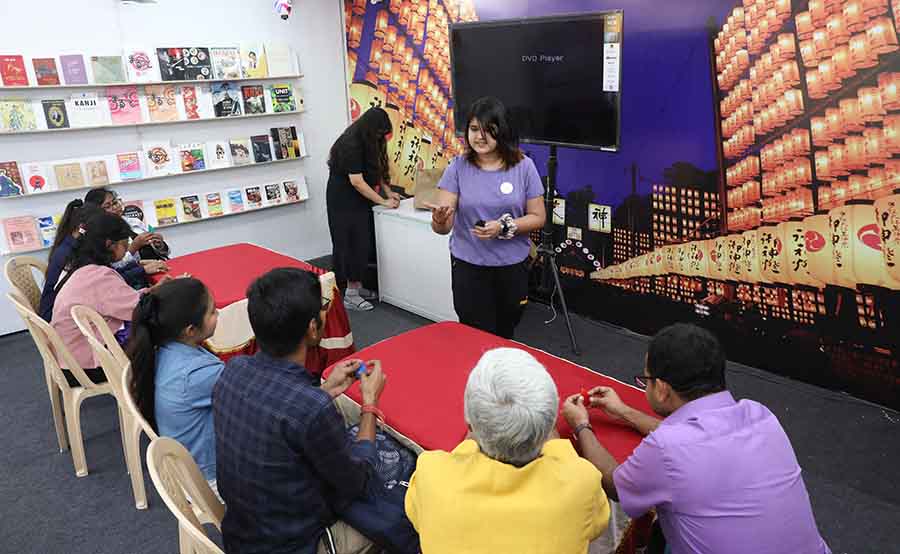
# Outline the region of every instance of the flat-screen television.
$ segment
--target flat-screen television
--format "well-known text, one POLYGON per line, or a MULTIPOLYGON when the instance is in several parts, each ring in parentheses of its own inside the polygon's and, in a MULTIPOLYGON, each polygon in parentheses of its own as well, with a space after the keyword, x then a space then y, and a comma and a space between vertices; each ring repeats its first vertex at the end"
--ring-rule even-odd
POLYGON ((504 103, 523 142, 617 151, 620 143, 620 125, 622 37, 622 10, 587 14, 453 24, 451 28, 451 70, 455 125, 459 134, 467 128, 466 115, 473 101, 485 96, 494 96, 504 103))

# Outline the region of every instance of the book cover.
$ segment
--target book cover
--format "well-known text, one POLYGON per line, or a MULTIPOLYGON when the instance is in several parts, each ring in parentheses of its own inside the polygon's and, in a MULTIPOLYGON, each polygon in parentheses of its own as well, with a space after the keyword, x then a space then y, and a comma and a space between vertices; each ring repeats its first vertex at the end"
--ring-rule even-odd
POLYGON ((231 166, 230 151, 229 143, 223 140, 207 142, 206 155, 206 165, 208 169, 213 169, 227 167, 231 166))
POLYGON ((71 54, 67 55, 60 55, 60 65, 64 81, 66 85, 73 85, 88 84, 88 78, 84 58, 82 54, 71 54))
POLYGON ((171 84, 163 85, 151 85, 145 86, 145 95, 147 100, 149 116, 151 121, 158 122, 177 121, 179 118, 176 97, 177 99, 176 86, 171 84))
POLYGON ((75 93, 70 96, 69 109, 69 116, 71 127, 90 127, 103 125, 105 122, 105 114, 102 110, 98 94, 94 92, 84 92, 80 93, 75 93))
POLYGON ((117 84, 126 82, 125 74, 122 62, 122 57, 118 55, 114 56, 91 56, 90 60, 94 78, 94 83, 99 84, 117 84))
POLYGON ((239 79, 242 77, 240 56, 240 52, 239 48, 233 47, 220 47, 218 48, 210 48, 210 56, 212 60, 214 78, 219 80, 228 79, 239 79))
POLYGON ((41 246, 47 248, 52 246, 57 232, 57 222, 53 216, 42 216, 35 218, 35 220, 41 240, 41 246))
POLYGON ((122 217, 137 220, 143 223, 148 223, 144 207, 144 200, 127 200, 123 202, 123 210, 122 217))
POLYGON ((250 186, 245 189, 246 197, 246 205, 248 209, 253 209, 258 208, 262 206, 262 197, 261 188, 258 186, 250 186))
POLYGON ((212 96, 210 85, 204 84, 199 84, 195 85, 185 85, 181 86, 181 92, 186 118, 193 120, 213 117, 212 96))
POLYGON ((0 55, 0 77, 4 86, 28 86, 29 84, 23 56, 19 55, 0 55))
POLYGON ((17 162, 13 161, 0 162, 0 197, 16 196, 25 194, 25 189, 17 162))
POLYGON ((241 92, 243 97, 245 114, 261 114, 266 112, 266 106, 263 86, 259 85, 247 85, 241 87, 241 92))
POLYGON ((242 116, 241 95, 235 85, 228 83, 220 83, 212 86, 212 99, 214 108, 214 112, 216 117, 242 116))
POLYGON ((210 56, 208 48, 194 47, 177 47, 173 48, 156 48, 161 77, 163 81, 198 80, 210 79, 212 75, 210 56))
POLYGON ((125 64, 129 82, 136 83, 144 83, 157 81, 161 80, 159 70, 158 61, 154 50, 146 48, 131 48, 126 50, 125 55, 125 64))
POLYGON ((140 179, 142 176, 142 172, 140 162, 140 158, 137 152, 128 152, 117 154, 116 157, 120 179, 123 181, 140 179))
POLYGON ((294 135, 295 150, 300 158, 308 156, 308 152, 306 146, 304 136, 302 131, 297 131, 295 127, 292 127, 292 132, 294 135))
POLYGON ((124 125, 141 123, 143 121, 141 111, 137 86, 131 85, 130 86, 114 87, 110 87, 106 89, 106 93, 111 119, 112 125, 124 125))
POLYGON ((183 144, 178 147, 179 155, 181 162, 181 168, 183 172, 202 170, 206 168, 204 150, 204 145, 200 143, 183 144))
POLYGON ((55 58, 32 58, 32 63, 38 86, 53 85, 60 85, 60 79, 55 58))
POLYGON ((287 159, 288 157, 288 149, 292 144, 290 137, 290 132, 288 129, 288 134, 287 141, 284 141, 283 128, 271 128, 270 132, 272 139, 272 143, 274 158, 278 160, 287 159))
POLYGON ((60 190, 80 188, 85 187, 85 182, 81 164, 80 162, 70 162, 55 164, 53 168, 57 184, 60 190))
POLYGON ((109 173, 106 160, 102 159, 97 160, 89 160, 85 162, 84 167, 87 179, 87 184, 91 186, 104 186, 110 184, 109 173))
POLYGON ((300 200, 298 187, 296 181, 290 180, 282 182, 284 195, 285 202, 296 202, 300 200))
POLYGON ((273 205, 282 203, 281 184, 277 183, 272 184, 267 184, 264 189, 265 193, 265 202, 269 205, 273 205))
POLYGON ((62 99, 54 99, 41 101, 48 130, 70 128, 70 121, 67 113, 66 102, 62 99))
POLYGON ((56 190, 51 181, 48 171, 48 167, 45 163, 37 162, 24 163, 21 169, 22 171, 23 182, 27 193, 41 193, 56 190))
POLYGON ((0 131, 5 132, 20 132, 37 130, 36 117, 32 108, 32 104, 24 99, 16 98, 0 98, 0 131))
POLYGON ((183 216, 182 221, 189 221, 202 219, 202 215, 199 197, 198 195, 188 195, 180 197, 181 212, 183 216))
POLYGON ((160 143, 148 143, 143 145, 142 153, 144 158, 144 165, 148 177, 154 177, 178 173, 180 166, 176 161, 171 145, 160 143))
POLYGON ((39 236, 34 217, 29 216, 20 216, 8 218, 3 220, 3 226, 9 251, 13 253, 25 251, 36 250, 42 248, 42 242, 39 236))
POLYGON ((309 199, 309 194, 307 182, 305 176, 301 176, 297 178, 296 183, 298 191, 299 200, 304 201, 309 199))
POLYGON ((171 225, 177 223, 178 221, 176 202, 174 198, 166 198, 162 199, 154 200, 154 206, 157 223, 160 226, 171 225))
POLYGON ((224 215, 224 208, 221 193, 217 192, 205 194, 206 207, 207 213, 209 217, 218 217, 224 215))
POLYGON ((269 135, 258 135, 251 137, 251 141, 255 163, 264 163, 272 161, 272 155, 270 146, 269 135))
POLYGON ((231 139, 229 142, 232 161, 234 166, 244 165, 253 163, 252 147, 249 139, 231 139))
POLYGON ((268 67, 266 55, 263 43, 242 42, 240 46, 241 64, 243 77, 248 78, 262 78, 268 76, 268 67))
POLYGON ((293 75, 296 71, 290 47, 286 43, 272 42, 265 43, 265 49, 268 66, 268 71, 271 76, 284 76, 293 75))
POLYGON ((273 110, 273 112, 278 113, 289 112, 296 111, 296 104, 294 99, 293 88, 290 84, 273 84, 271 90, 271 95, 273 110))
POLYGON ((229 213, 235 213, 240 212, 244 210, 244 204, 242 191, 239 189, 235 189, 227 191, 227 196, 229 204, 229 213))

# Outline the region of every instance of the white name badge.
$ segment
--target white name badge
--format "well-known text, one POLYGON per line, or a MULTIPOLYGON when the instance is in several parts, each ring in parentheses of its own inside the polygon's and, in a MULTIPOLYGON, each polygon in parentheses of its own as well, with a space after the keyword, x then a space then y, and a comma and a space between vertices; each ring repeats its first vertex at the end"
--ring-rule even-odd
POLYGON ((503 182, 500 186, 500 190, 502 194, 508 195, 512 193, 514 189, 514 188, 513 184, 509 182, 503 182))

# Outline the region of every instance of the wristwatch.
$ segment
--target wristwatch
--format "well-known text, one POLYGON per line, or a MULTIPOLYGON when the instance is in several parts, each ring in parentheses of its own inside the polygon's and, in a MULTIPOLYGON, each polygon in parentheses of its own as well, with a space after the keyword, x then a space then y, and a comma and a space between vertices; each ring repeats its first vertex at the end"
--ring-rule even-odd
POLYGON ((579 440, 579 433, 585 429, 589 429, 593 434, 593 429, 590 423, 581 423, 575 427, 572 434, 574 440, 579 440))

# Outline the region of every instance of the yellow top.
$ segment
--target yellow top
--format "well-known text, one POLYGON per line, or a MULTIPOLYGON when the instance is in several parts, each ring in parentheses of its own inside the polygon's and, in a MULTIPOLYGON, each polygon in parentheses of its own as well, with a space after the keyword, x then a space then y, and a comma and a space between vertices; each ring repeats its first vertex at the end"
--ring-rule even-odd
POLYGON ((563 554, 587 553, 589 543, 605 531, 611 510, 601 484, 601 473, 589 462, 579 456, 567 439, 547 441, 539 458, 520 468, 493 460, 482 453, 474 440, 465 440, 450 453, 442 451, 424 452, 419 458, 405 500, 406 514, 420 535, 422 554, 508 553, 563 554))

